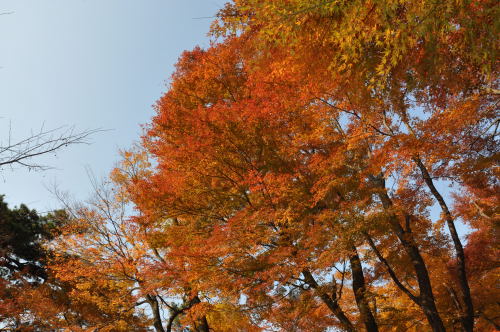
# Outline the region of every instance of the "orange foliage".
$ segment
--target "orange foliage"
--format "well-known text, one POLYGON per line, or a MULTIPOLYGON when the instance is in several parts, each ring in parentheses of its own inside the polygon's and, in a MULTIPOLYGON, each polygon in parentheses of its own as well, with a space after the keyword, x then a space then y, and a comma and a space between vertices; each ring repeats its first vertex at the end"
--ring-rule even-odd
POLYGON ((71 285, 70 297, 128 324, 144 321, 135 303, 149 303, 156 331, 164 331, 163 325, 199 331, 326 331, 332 328, 345 331, 412 331, 489 330, 498 327, 497 307, 498 251, 498 63, 490 58, 498 49, 488 27, 498 9, 489 1, 456 2, 406 1, 273 1, 235 0, 221 11, 212 32, 225 38, 205 50, 196 48, 181 55, 167 93, 156 104, 157 113, 145 133, 141 147, 124 153, 121 165, 112 173, 113 195, 100 197, 91 208, 80 208, 56 242, 52 268, 58 280, 71 285), (124 217, 122 204, 134 203, 134 217, 124 217), (456 226, 462 223, 471 229, 465 242, 456 226), (154 315, 155 304, 170 313, 169 319, 154 315), (473 37, 479 45, 469 45, 473 37))

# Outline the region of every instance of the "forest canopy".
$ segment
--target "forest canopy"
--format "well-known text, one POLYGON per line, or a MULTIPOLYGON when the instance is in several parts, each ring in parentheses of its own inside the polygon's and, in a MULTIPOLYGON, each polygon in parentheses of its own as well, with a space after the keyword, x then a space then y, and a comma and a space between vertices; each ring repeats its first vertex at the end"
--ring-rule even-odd
MULTIPOLYGON (((0 299, 1 322, 22 330, 89 331, 158 331, 494 331, 500 329, 499 302, 499 233, 498 66, 499 4, 493 0, 417 1, 234 0, 226 4, 212 23, 213 43, 206 50, 198 47, 181 55, 167 90, 155 105, 156 114, 145 128, 140 144, 122 152, 122 160, 103 184, 94 182, 94 198, 86 203, 66 204, 66 212, 57 214, 57 228, 42 241, 45 252, 44 274, 36 284, 31 281, 22 302, 0 299)), ((18 285, 5 273, 1 286, 10 290, 18 285)))

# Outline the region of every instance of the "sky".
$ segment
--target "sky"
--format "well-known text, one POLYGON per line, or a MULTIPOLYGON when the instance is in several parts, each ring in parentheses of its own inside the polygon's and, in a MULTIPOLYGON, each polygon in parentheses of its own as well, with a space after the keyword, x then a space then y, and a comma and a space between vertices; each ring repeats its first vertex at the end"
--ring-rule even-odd
POLYGON ((100 128, 109 130, 93 135, 89 140, 91 145, 74 145, 58 152, 35 160, 54 169, 36 172, 21 168, 0 170, 0 192, 11 206, 23 203, 43 213, 57 208, 61 205, 50 191, 56 185, 61 190, 69 192, 77 200, 86 199, 91 193, 91 185, 87 174, 89 169, 97 177, 106 177, 119 159, 118 151, 129 146, 141 136, 141 124, 147 124, 154 113, 152 106, 167 88, 167 82, 182 51, 196 46, 209 47, 210 40, 207 35, 212 18, 225 0, 0 0, 0 72, 0 141, 6 142, 11 127, 12 139, 21 139, 42 128, 49 129, 74 125, 77 131, 100 128))

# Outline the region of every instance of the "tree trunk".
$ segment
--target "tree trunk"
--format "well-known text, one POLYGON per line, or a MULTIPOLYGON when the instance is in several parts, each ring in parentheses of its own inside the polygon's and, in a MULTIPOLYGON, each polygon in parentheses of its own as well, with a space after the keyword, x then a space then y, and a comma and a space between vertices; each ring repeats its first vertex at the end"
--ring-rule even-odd
MULTIPOLYGON (((350 332, 356 332, 354 325, 350 321, 341 308, 337 301, 335 292, 332 297, 323 291, 322 291, 317 293, 321 299, 327 306, 340 322, 344 330, 350 332)), ((309 271, 305 270, 303 273, 306 283, 313 289, 317 289, 318 285, 316 281, 312 275, 309 271)))
POLYGON ((161 316, 159 306, 158 300, 157 300, 156 296, 152 295, 146 295, 146 300, 150 306, 153 314, 153 325, 156 331, 157 332, 165 332, 164 328, 163 328, 161 316))
POLYGON ((377 188, 381 190, 378 194, 384 208, 389 213, 388 220, 390 225, 412 262, 414 270, 416 275, 420 293, 420 305, 431 327, 433 332, 445 332, 445 328, 442 320, 437 310, 431 284, 430 278, 425 263, 417 245, 413 242, 413 236, 410 229, 404 230, 400 223, 396 214, 392 211, 393 203, 387 193, 385 186, 385 179, 381 176, 372 178, 377 188))
POLYGON ((196 330, 198 332, 209 332, 210 330, 208 322, 205 315, 203 317, 199 319, 196 330))
POLYGON ((359 310, 361 319, 365 326, 367 332, 378 332, 378 327, 375 319, 370 308, 369 303, 367 299, 366 292, 365 280, 363 271, 360 259, 355 246, 352 247, 354 254, 349 257, 351 267, 352 277, 352 287, 357 305, 359 310))
MULTIPOLYGON (((173 324, 176 318, 187 310, 188 310, 195 305, 201 302, 200 298, 196 295, 188 302, 181 308, 177 310, 172 310, 171 308, 171 313, 170 317, 168 321, 166 332, 171 332, 173 324)), ((201 325, 201 328, 205 328, 202 326, 206 326, 208 329, 208 322, 207 322, 205 317, 203 317, 201 325)), ((195 331, 205 331, 200 329, 197 324, 195 327, 195 331)))
POLYGON ((474 320, 474 312, 472 299, 466 273, 466 267, 464 250, 455 226, 453 217, 444 199, 436 188, 430 175, 427 169, 420 158, 418 156, 413 158, 421 172, 424 180, 435 198, 439 204, 445 216, 448 228, 449 229, 455 250, 457 263, 457 277, 459 281, 464 308, 461 316, 461 321, 464 331, 469 332, 473 332, 474 320))

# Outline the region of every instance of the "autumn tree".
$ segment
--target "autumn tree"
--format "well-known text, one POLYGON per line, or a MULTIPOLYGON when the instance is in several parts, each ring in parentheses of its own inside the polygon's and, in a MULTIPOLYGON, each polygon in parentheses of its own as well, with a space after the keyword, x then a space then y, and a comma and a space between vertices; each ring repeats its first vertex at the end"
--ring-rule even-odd
MULTIPOLYGON (((55 192, 65 207, 66 218, 54 238, 45 242, 45 248, 50 254, 47 267, 49 277, 44 286, 30 291, 29 296, 38 300, 23 299, 25 308, 29 308, 39 325, 62 329, 77 330, 98 329, 102 331, 147 331, 151 327, 160 332, 179 331, 185 329, 195 332, 208 332, 211 321, 210 315, 219 315, 222 310, 235 322, 240 321, 243 327, 246 317, 220 300, 209 303, 196 291, 191 288, 188 273, 179 266, 174 266, 166 254, 167 250, 157 232, 158 226, 171 221, 158 219, 156 224, 138 222, 139 218, 131 217, 131 206, 126 188, 134 181, 147 175, 149 164, 146 154, 137 150, 123 153, 124 159, 112 174, 111 179, 101 183, 93 178, 94 197, 86 202, 72 204, 66 195, 57 190, 55 192)), ((225 318, 213 323, 216 327, 224 325, 225 318)))
MULTIPOLYGON (((438 180, 452 180, 461 185, 462 193, 466 191, 472 178, 489 176, 490 190, 495 188, 495 175, 491 173, 493 164, 482 163, 482 169, 473 175, 464 169, 482 160, 494 157, 497 152, 494 147, 498 122, 495 108, 498 98, 497 35, 499 26, 494 24, 499 9, 493 1, 469 2, 357 2, 342 3, 326 1, 244 1, 230 3, 220 14, 222 25, 215 24, 214 32, 252 31, 260 48, 270 50, 274 47, 285 47, 290 51, 285 63, 304 67, 308 71, 317 66, 344 87, 339 93, 329 87, 329 100, 360 118, 376 136, 386 136, 386 143, 394 143, 394 134, 413 138, 405 144, 385 144, 384 157, 396 152, 399 164, 408 163, 417 173, 415 179, 428 187, 428 192, 439 205, 451 235, 456 263, 455 271, 460 295, 461 320, 464 330, 473 330, 474 312, 466 270, 465 254, 455 226, 456 218, 434 182, 438 180), (313 59, 322 53, 324 62, 313 59), (402 129, 396 130, 390 126, 399 123, 402 129), (350 85, 352 92, 351 96, 345 87, 350 85), (461 119, 462 123, 450 123, 455 119, 461 119)), ((444 329, 434 312, 431 288, 424 271, 415 267, 425 302, 429 304, 427 315, 436 330, 444 329)), ((404 244, 413 261, 418 261, 417 252, 404 244)), ((378 182, 388 176, 387 159, 378 182)), ((370 140, 367 145, 370 150, 379 143, 370 140)), ((391 202, 380 197, 386 207, 393 206, 391 202)))
POLYGON ((143 329, 152 324, 157 332, 175 330, 214 331, 410 331, 485 330, 498 328, 498 290, 494 288, 498 273, 498 124, 498 5, 492 1, 312 1, 294 0, 280 1, 234 0, 222 9, 212 27, 212 34, 220 39, 205 50, 198 48, 182 54, 165 95, 156 104, 156 115, 147 127, 141 147, 124 153, 120 166, 112 173, 109 190, 96 186, 94 201, 67 210, 71 214, 57 238, 46 246, 54 251, 49 268, 65 293, 65 310, 55 304, 48 325, 79 329, 90 327, 110 330, 143 329), (465 244, 457 226, 461 222, 471 229, 465 244), (146 319, 145 306, 151 315, 146 319))
MULTIPOLYGON (((488 206, 497 200, 498 183, 493 162, 497 155, 497 79, 495 31, 491 24, 498 9, 492 2, 444 4, 375 2, 371 3, 235 1, 222 11, 213 31, 227 36, 219 46, 184 54, 169 90, 158 104, 158 113, 144 143, 158 160, 157 172, 135 188, 135 200, 146 218, 176 218, 178 224, 166 228, 187 257, 198 258, 209 288, 230 292, 248 287, 249 293, 273 308, 279 292, 273 287, 297 277, 302 284, 287 285, 301 290, 313 288, 317 297, 330 309, 342 329, 351 330, 362 324, 370 331, 378 327, 367 297, 365 278, 355 266, 360 257, 377 272, 369 279, 383 281, 379 294, 392 283, 403 301, 398 310, 408 308, 408 300, 426 317, 431 330, 440 331, 460 325, 463 330, 472 331, 476 315, 464 248, 455 226, 458 218, 474 227, 477 217, 490 226, 495 216, 488 206), (326 293, 305 266, 318 262, 320 256, 332 267, 348 258, 358 310, 359 320, 355 325, 338 304, 337 293, 326 293), (439 185, 444 180, 455 185, 456 196, 447 201, 439 185), (482 201, 461 199, 482 192, 490 196, 482 201), (442 210, 442 217, 431 218, 430 212, 435 204, 442 210), (463 201, 469 214, 451 209, 463 201), (229 275, 238 286, 227 289, 229 275), (440 226, 446 223, 449 237, 440 226), (366 254, 359 257, 358 247, 366 254)), ((315 265, 316 276, 329 275, 328 288, 336 281, 323 265, 315 265)), ((383 325, 396 324, 397 315, 383 325)))
POLYGON ((377 329, 370 307, 363 272, 353 236, 343 238, 333 235, 338 231, 344 232, 352 220, 349 211, 333 212, 336 205, 343 203, 343 192, 355 183, 357 179, 347 180, 352 171, 343 164, 331 165, 331 169, 347 179, 328 191, 335 201, 327 201, 314 195, 314 186, 325 170, 316 168, 321 161, 317 155, 337 149, 341 133, 336 129, 332 131, 326 114, 331 110, 319 103, 316 108, 318 114, 295 106, 299 100, 283 99, 281 93, 269 94, 269 88, 285 90, 291 97, 297 88, 290 82, 263 82, 259 72, 250 82, 246 59, 240 57, 242 40, 231 40, 206 52, 198 49, 185 54, 179 64, 170 91, 158 102, 159 112, 146 144, 159 161, 158 172, 138 182, 131 191, 146 220, 174 218, 177 222, 164 228, 163 234, 172 249, 170 256, 180 256, 197 268, 190 272, 204 291, 221 292, 237 299, 243 294, 247 299, 247 310, 255 309, 261 320, 290 329, 290 315, 308 316, 312 311, 321 310, 323 314, 309 320, 302 328, 309 329, 336 323, 325 318, 327 309, 338 318, 342 327, 354 331, 354 325, 339 304, 347 272, 345 260, 350 262, 355 297, 362 317, 360 323, 377 329), (306 301, 307 312, 289 311, 300 302, 306 301), (276 307, 281 307, 283 317, 289 321, 276 321, 276 307), (324 284, 318 280, 322 274, 330 276, 324 284), (336 282, 340 282, 339 288, 332 294, 325 289, 337 287, 336 282), (290 108, 290 113, 279 114, 281 107, 290 108), (338 280, 331 277, 338 268, 338 280), (315 296, 311 297, 309 289, 314 289, 315 296), (330 252, 335 246, 339 252, 330 252), (316 256, 322 250, 324 255, 316 256))

